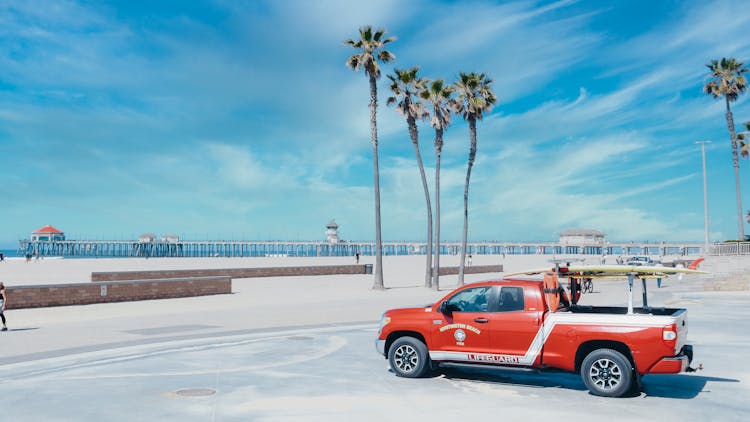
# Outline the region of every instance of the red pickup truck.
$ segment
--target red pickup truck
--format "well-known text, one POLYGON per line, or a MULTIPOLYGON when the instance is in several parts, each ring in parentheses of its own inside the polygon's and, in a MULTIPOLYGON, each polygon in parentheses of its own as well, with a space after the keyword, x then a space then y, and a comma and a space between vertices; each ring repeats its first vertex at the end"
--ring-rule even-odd
POLYGON ((403 377, 421 377, 443 365, 486 365, 533 369, 553 369, 580 373, 585 384, 591 393, 602 396, 619 397, 640 390, 640 377, 645 374, 661 374, 691 371, 692 346, 686 344, 687 330, 686 309, 645 307, 637 308, 570 305, 550 310, 547 302, 555 302, 541 280, 504 280, 468 284, 453 291, 434 304, 425 307, 388 310, 383 314, 376 344, 377 351, 388 359, 394 373, 403 377))

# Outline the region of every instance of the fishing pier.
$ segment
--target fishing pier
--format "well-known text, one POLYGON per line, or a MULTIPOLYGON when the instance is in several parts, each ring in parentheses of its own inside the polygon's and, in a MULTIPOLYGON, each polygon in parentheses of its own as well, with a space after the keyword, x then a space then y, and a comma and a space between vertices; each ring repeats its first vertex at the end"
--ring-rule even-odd
MULTIPOLYGON (((18 250, 20 256, 59 257, 256 257, 279 256, 302 257, 352 256, 358 253, 363 256, 375 255, 375 242, 343 242, 333 243, 321 241, 187 241, 168 239, 143 241, 103 240, 20 240, 18 250)), ((704 245, 695 243, 659 243, 615 242, 604 245, 563 245, 557 242, 511 242, 481 241, 467 243, 467 254, 480 255, 603 255, 611 256, 626 255, 644 255, 659 256, 672 255, 689 256, 701 254, 704 245)), ((383 243, 383 255, 425 255, 427 242, 398 241, 383 243)), ((458 255, 461 251, 461 242, 441 242, 440 255, 458 255)))

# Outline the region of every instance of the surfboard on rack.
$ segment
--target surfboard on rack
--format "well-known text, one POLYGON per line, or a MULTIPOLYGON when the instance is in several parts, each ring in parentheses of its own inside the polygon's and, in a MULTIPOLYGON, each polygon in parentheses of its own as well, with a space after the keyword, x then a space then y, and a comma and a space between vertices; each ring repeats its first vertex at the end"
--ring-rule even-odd
MULTIPOLYGON (((594 278, 603 277, 614 278, 619 276, 626 277, 631 274, 639 278, 654 278, 665 277, 676 274, 706 274, 706 272, 687 268, 680 268, 657 266, 639 266, 617 265, 570 265, 572 266, 560 267, 558 273, 560 277, 589 278, 594 278)), ((503 277, 508 277, 524 275, 534 275, 543 274, 549 272, 555 272, 555 268, 548 268, 534 269, 506 274, 503 277)))
MULTIPOLYGON (((628 285, 628 314, 633 314, 633 299, 632 290, 635 279, 640 279, 643 284, 643 307, 648 306, 646 280, 650 278, 661 279, 675 274, 681 278, 685 274, 707 274, 706 272, 688 268, 653 266, 605 265, 573 265, 564 267, 536 269, 506 274, 504 278, 524 275, 531 276, 544 274, 545 293, 547 293, 547 284, 554 282, 559 285, 558 277, 568 278, 571 291, 571 299, 573 304, 577 303, 578 295, 578 285, 582 279, 617 278, 627 279, 628 285)), ((547 300, 554 303, 556 299, 550 296, 547 300)))

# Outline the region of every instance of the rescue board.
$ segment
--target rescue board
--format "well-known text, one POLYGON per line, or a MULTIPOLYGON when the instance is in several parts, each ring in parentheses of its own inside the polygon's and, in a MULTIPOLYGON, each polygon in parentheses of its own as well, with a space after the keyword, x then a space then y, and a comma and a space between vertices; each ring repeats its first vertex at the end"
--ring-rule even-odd
MULTIPOLYGON (((629 274, 633 274, 638 277, 664 277, 675 274, 708 274, 705 272, 687 268, 680 268, 657 266, 639 266, 617 265, 571 265, 573 266, 560 267, 560 275, 565 277, 586 278, 609 276, 609 277, 624 276, 629 274)), ((524 275, 537 275, 555 270, 548 268, 542 269, 534 269, 514 273, 504 274, 505 277, 524 275)))

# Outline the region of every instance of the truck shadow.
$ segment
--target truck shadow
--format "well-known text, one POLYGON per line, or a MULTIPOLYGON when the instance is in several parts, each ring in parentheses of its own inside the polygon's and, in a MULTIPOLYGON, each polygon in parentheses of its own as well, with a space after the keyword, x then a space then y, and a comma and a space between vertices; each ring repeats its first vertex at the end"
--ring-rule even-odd
MULTIPOLYGON (((460 380, 501 385, 513 385, 534 388, 563 388, 571 390, 586 391, 586 387, 578 374, 562 372, 523 372, 507 371, 500 369, 443 367, 438 374, 449 380, 460 380)), ((653 376, 644 376, 642 380, 643 397, 655 397, 679 399, 692 399, 702 392, 712 392, 705 387, 708 382, 741 382, 735 379, 682 374, 668 374, 653 376)))
POLYGON ((537 372, 522 372, 508 371, 501 369, 479 368, 475 369, 471 368, 442 367, 438 375, 442 374, 443 377, 450 380, 458 380, 471 381, 496 384, 501 385, 514 385, 535 388, 562 388, 583 391, 587 390, 579 375, 561 372, 549 372, 545 373, 537 372))
POLYGON ((706 388, 707 382, 725 382, 740 383, 738 379, 711 377, 697 375, 679 374, 663 374, 665 375, 647 376, 643 376, 643 391, 646 396, 681 399, 690 399, 695 397, 702 392, 711 392, 711 390, 706 388))

